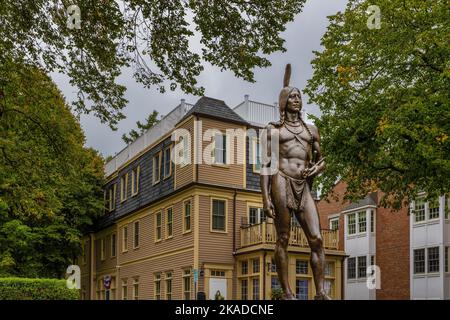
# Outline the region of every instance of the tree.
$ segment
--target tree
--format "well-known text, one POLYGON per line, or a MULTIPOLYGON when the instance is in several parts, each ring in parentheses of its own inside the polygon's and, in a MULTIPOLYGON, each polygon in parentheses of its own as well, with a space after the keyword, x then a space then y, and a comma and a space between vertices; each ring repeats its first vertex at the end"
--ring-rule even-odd
POLYGON ((136 122, 137 127, 139 130, 139 132, 134 129, 132 129, 128 134, 123 134, 122 136, 122 140, 127 144, 129 144, 133 142, 146 131, 152 127, 160 121, 160 120, 157 119, 158 115, 158 113, 155 109, 147 118, 144 124, 139 121, 136 122))
POLYGON ((49 77, 35 67, 8 61, 0 65, 0 73, 4 80, 0 87, 0 268, 0 275, 17 275, 29 277, 60 277, 66 268, 81 251, 80 240, 81 235, 103 211, 103 161, 96 151, 83 147, 84 137, 80 126, 65 103, 61 94, 49 77))
POLYGON ((70 78, 70 83, 78 88, 78 100, 73 103, 74 111, 94 114, 113 128, 124 116, 121 111, 127 102, 124 96, 125 87, 116 82, 123 67, 133 67, 134 78, 145 87, 157 86, 162 93, 168 85, 174 91, 178 84, 184 92, 199 95, 205 90, 197 85, 197 78, 203 69, 202 64, 206 62, 220 68, 233 71, 235 75, 249 81, 254 81, 253 68, 270 66, 266 56, 276 51, 285 51, 280 33, 285 30, 285 26, 301 10, 305 0, 250 1, 246 0, 221 1, 217 0, 131 0, 113 1, 95 0, 59 1, 37 0, 4 0, 0 9, 0 51, 5 58, 39 67, 47 73, 55 71, 67 74, 70 78), (194 40, 194 30, 200 35, 200 48, 194 51, 189 44, 194 40), (81 20, 76 18, 76 11, 69 5, 78 5, 81 20), (78 20, 80 28, 76 29, 78 20))
POLYGON ((419 190, 426 191, 430 198, 450 191, 450 41, 450 26, 448 18, 448 1, 394 0, 362 1, 350 0, 345 11, 330 16, 330 24, 322 40, 323 52, 316 52, 313 62, 314 73, 305 90, 311 101, 320 106, 322 117, 314 119, 321 132, 323 150, 327 158, 327 170, 321 178, 325 192, 329 192, 338 178, 348 183, 347 199, 357 199, 376 189, 384 191, 383 204, 398 208, 404 201, 414 198, 419 190), (369 5, 378 5, 381 12, 381 29, 367 27, 370 22, 369 5))

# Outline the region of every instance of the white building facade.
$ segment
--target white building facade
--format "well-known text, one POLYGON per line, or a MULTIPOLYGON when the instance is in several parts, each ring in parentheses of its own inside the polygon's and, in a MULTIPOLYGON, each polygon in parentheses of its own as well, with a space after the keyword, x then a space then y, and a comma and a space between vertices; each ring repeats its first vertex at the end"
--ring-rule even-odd
POLYGON ((425 194, 419 194, 418 198, 411 203, 410 228, 410 285, 411 299, 450 299, 450 273, 448 259, 450 248, 450 221, 449 219, 450 197, 442 196, 432 201, 425 201, 425 194))

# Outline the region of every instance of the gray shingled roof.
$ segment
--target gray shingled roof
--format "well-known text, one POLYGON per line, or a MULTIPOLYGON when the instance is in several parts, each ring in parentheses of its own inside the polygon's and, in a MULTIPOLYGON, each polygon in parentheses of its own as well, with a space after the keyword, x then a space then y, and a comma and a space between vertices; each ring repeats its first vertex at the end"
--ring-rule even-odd
POLYGON ((245 124, 249 124, 235 112, 230 108, 226 105, 224 101, 208 97, 201 97, 195 104, 180 121, 181 122, 183 121, 188 117, 194 114, 198 115, 202 115, 208 117, 222 119, 222 120, 245 124))
POLYGON ((368 194, 365 198, 356 202, 354 202, 347 206, 343 211, 345 211, 362 207, 369 205, 372 205, 377 206, 377 193, 375 192, 368 194))

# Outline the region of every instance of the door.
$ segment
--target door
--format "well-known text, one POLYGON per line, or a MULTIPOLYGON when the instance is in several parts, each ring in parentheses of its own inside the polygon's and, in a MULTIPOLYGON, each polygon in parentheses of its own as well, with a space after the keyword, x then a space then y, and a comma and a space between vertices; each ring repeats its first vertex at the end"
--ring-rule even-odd
POLYGON ((215 296, 218 291, 219 291, 221 296, 225 299, 227 299, 227 279, 221 278, 210 278, 209 281, 209 299, 214 300, 215 300, 215 296))

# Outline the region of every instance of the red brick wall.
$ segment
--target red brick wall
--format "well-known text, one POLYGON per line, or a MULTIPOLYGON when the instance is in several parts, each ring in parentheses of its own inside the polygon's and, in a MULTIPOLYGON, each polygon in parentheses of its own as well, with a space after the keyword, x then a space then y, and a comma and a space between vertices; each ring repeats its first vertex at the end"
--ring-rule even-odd
POLYGON ((410 299, 410 267, 409 263, 410 259, 409 248, 409 223, 408 208, 403 208, 397 212, 387 209, 379 207, 377 210, 376 227, 376 264, 380 267, 381 273, 381 289, 376 292, 377 300, 392 299, 390 300, 410 299))

